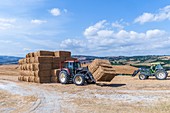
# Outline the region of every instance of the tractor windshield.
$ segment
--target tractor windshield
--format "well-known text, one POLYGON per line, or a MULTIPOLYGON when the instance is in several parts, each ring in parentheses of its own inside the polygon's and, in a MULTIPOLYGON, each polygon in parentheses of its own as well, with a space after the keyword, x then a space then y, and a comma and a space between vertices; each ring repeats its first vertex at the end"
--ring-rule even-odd
POLYGON ((160 65, 162 64, 158 64, 155 68, 156 69, 162 69, 164 68, 160 65))
POLYGON ((74 62, 74 68, 76 69, 81 68, 80 62, 74 62))

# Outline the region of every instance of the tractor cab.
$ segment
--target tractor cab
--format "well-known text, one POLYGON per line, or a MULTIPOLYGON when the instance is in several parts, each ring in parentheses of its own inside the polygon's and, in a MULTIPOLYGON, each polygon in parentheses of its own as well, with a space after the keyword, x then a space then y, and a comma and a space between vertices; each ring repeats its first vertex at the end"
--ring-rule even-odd
POLYGON ((68 70, 69 72, 69 74, 75 74, 77 70, 81 68, 81 65, 79 61, 77 60, 68 60, 70 61, 65 61, 64 64, 64 68, 68 70))
POLYGON ((162 67, 161 63, 151 63, 151 65, 150 69, 151 73, 155 73, 157 69, 158 70, 159 69, 160 70, 164 68, 162 67))

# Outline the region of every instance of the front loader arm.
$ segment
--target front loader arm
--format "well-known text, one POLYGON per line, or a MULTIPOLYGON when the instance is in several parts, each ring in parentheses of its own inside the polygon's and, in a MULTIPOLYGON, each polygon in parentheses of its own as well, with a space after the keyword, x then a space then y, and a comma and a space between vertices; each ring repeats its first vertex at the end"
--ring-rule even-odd
POLYGON ((140 71, 142 69, 138 68, 140 69, 134 71, 132 75, 132 77, 136 76, 140 71))

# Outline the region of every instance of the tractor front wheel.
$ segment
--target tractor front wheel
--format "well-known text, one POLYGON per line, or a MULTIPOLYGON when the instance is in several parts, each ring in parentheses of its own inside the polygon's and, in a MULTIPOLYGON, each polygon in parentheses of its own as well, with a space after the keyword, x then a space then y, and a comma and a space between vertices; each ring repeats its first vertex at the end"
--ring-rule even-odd
POLYGON ((140 80, 144 80, 147 79, 146 75, 142 74, 140 74, 139 77, 140 80))
POLYGON ((85 79, 84 75, 80 74, 76 74, 73 79, 74 84, 79 85, 77 86, 81 86, 85 84, 85 79))
POLYGON ((70 77, 67 73, 66 71, 61 71, 59 74, 59 80, 61 84, 68 84, 70 79, 70 77))
POLYGON ((167 73, 166 71, 162 70, 158 70, 155 74, 156 79, 161 80, 165 80, 166 79, 168 74, 167 73))

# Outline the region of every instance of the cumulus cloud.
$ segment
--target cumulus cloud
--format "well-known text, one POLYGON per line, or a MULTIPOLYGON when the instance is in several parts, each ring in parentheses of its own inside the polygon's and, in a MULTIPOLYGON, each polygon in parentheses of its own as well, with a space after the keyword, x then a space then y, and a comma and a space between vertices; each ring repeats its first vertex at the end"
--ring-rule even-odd
POLYGON ((34 19, 36 20, 31 20, 31 23, 34 24, 42 24, 48 22, 44 20, 40 20, 34 19))
POLYGON ((146 13, 146 12, 141 15, 134 20, 135 24, 136 23, 144 24, 142 23, 157 21, 170 20, 170 5, 167 6, 161 9, 159 9, 158 13, 146 13))
POLYGON ((115 23, 112 23, 112 27, 118 28, 119 29, 123 29, 124 27, 124 26, 117 22, 113 22, 115 23))
POLYGON ((57 16, 61 15, 61 12, 59 8, 54 8, 50 10, 50 12, 53 16, 57 16))
POLYGON ((82 51, 82 49, 85 51, 92 52, 92 54, 96 54, 108 53, 112 52, 114 54, 124 55, 126 54, 130 55, 131 54, 135 55, 136 54, 143 54, 145 53, 152 54, 150 51, 161 49, 167 46, 167 40, 170 40, 168 34, 163 30, 156 29, 148 30, 144 31, 146 32, 128 31, 124 29, 121 29, 117 31, 113 30, 115 29, 109 29, 112 27, 112 23, 107 22, 106 20, 101 20, 103 21, 100 21, 95 24, 88 27, 84 30, 84 37, 83 41, 79 39, 68 39, 64 40, 61 44, 61 46, 68 49, 69 48, 73 50, 75 49, 73 48, 81 48, 82 51), (160 41, 161 39, 161 43, 160 41))
POLYGON ((87 43, 82 40, 76 39, 65 39, 67 40, 63 40, 60 45, 61 48, 64 49, 71 50, 75 52, 83 52, 87 50, 86 45, 87 43))

